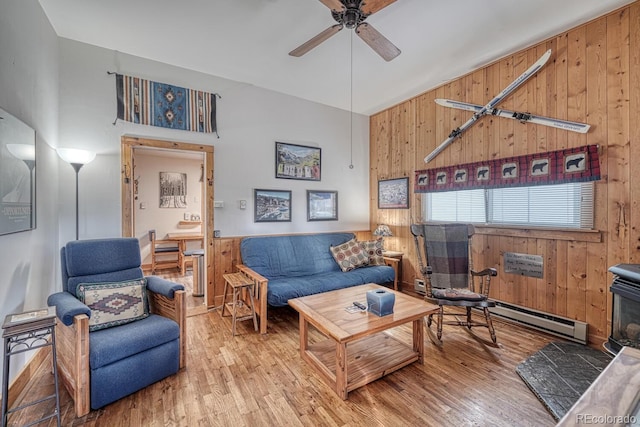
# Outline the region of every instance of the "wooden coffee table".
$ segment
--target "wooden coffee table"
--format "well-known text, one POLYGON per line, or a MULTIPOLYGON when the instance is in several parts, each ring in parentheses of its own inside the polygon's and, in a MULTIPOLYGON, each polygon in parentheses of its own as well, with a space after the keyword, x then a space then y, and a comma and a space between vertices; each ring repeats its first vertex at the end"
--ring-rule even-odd
POLYGON ((375 284, 368 284, 289 300, 289 305, 299 312, 300 344, 301 357, 314 368, 324 381, 331 386, 342 399, 347 399, 349 392, 384 376, 416 361, 423 364, 424 344, 423 328, 425 316, 438 310, 437 306, 375 284), (382 288, 395 294, 394 313, 383 317, 367 312, 348 313, 345 309, 357 301, 366 305, 366 291, 382 288), (384 331, 409 322, 413 322, 413 342, 411 347, 384 331), (328 338, 320 342, 309 343, 309 323, 328 338))

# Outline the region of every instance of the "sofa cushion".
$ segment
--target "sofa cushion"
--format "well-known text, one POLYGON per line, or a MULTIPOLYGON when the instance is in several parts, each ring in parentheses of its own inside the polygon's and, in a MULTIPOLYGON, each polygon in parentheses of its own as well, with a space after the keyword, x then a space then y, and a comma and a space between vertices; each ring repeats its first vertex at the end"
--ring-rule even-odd
POLYGON ((364 251, 369 258, 368 265, 386 265, 383 256, 382 252, 383 248, 383 238, 381 237, 374 240, 360 242, 364 251))
POLYGON ((146 318, 149 314, 146 285, 146 278, 134 280, 121 282, 95 283, 81 283, 77 285, 76 294, 79 300, 88 306, 91 311, 89 322, 89 332, 116 326, 146 318))
POLYGON ((243 239, 240 247, 243 264, 270 280, 274 279, 305 276, 334 271, 339 273, 340 269, 333 258, 329 249, 332 245, 336 246, 355 238, 352 233, 326 233, 321 234, 279 236, 249 237, 243 239))
POLYGON ((283 306, 287 305, 289 299, 325 292, 368 283, 376 283, 381 284, 393 282, 395 277, 395 272, 393 268, 388 266, 369 266, 345 272, 336 271, 301 277, 282 278, 269 281, 267 296, 267 301, 270 306, 283 306))
POLYGON ((161 345, 179 338, 180 332, 178 324, 173 320, 151 313, 147 318, 137 321, 111 328, 98 330, 89 334, 90 346, 89 364, 92 370, 118 361, 161 345))
POLYGON ((339 267, 344 273, 360 267, 364 266, 368 264, 369 259, 362 245, 355 238, 337 246, 331 246, 330 251, 339 267))

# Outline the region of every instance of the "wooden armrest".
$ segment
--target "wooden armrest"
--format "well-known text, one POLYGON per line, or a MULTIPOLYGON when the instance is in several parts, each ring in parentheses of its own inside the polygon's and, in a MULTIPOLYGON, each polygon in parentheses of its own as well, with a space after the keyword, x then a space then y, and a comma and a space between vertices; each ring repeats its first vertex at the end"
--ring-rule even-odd
POLYGON ((256 306, 255 309, 259 322, 260 334, 267 334, 267 305, 268 279, 264 277, 250 268, 239 263, 236 267, 237 271, 241 273, 254 282, 254 298, 256 306))
POLYGON ((74 317, 73 325, 67 326, 59 320, 56 325, 56 350, 59 378, 73 399, 75 412, 77 417, 82 417, 90 412, 90 383, 89 360, 89 318, 85 313, 74 317))
POLYGON ((394 276, 394 290, 398 290, 399 269, 400 261, 399 259, 395 258, 387 257, 383 257, 385 264, 393 268, 395 273, 394 276))
POLYGON ((478 272, 471 270, 471 275, 474 276, 488 276, 486 275, 493 276, 497 276, 497 270, 494 268, 487 268, 483 270, 478 272))
POLYGON ((149 302, 151 312, 158 315, 172 319, 179 325, 180 333, 180 368, 186 367, 186 299, 185 297, 186 293, 184 290, 174 291, 174 298, 171 299, 161 294, 149 291, 149 302))

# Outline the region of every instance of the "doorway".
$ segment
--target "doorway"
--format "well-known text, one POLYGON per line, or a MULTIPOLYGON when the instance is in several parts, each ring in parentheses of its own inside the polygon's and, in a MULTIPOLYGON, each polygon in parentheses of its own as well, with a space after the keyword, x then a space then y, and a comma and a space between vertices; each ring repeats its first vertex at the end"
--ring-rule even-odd
MULTIPOLYGON (((187 315, 198 314, 213 305, 212 281, 213 276, 213 147, 188 143, 123 136, 121 141, 122 191, 122 236, 127 237, 136 237, 140 239, 144 266, 146 253, 148 253, 148 229, 155 228, 149 221, 149 214, 158 216, 158 223, 162 227, 161 234, 188 234, 201 233, 204 252, 204 297, 194 297, 191 292, 187 293, 187 315), (179 209, 166 209, 158 210, 157 188, 143 196, 140 190, 144 189, 141 180, 141 169, 138 164, 149 163, 149 156, 157 156, 160 164, 169 165, 173 163, 183 165, 196 164, 183 179, 192 181, 181 203, 187 204, 179 209), (137 221, 139 217, 146 217, 145 221, 137 221), (189 214, 188 221, 184 214, 189 214)), ((192 282, 193 276, 185 271, 157 271, 156 275, 185 284, 188 292, 198 285, 192 282)), ((159 176, 145 176, 147 188, 150 180, 154 180, 153 184, 157 187, 159 176)), ((167 165, 167 173, 181 172, 167 165)))

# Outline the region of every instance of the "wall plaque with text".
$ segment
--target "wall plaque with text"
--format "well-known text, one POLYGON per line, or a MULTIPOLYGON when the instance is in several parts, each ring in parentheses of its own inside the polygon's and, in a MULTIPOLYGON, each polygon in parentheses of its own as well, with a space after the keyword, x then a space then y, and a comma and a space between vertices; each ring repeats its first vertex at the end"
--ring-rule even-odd
POLYGON ((538 278, 543 278, 543 256, 505 252, 504 255, 504 269, 505 273, 518 274, 518 275, 527 276, 538 278))

